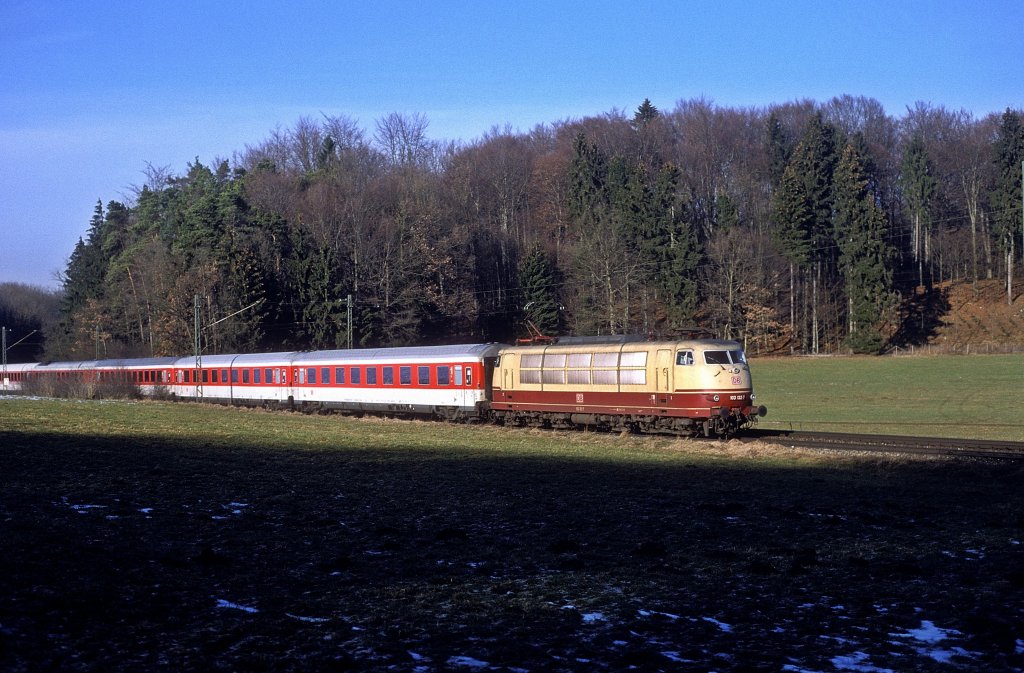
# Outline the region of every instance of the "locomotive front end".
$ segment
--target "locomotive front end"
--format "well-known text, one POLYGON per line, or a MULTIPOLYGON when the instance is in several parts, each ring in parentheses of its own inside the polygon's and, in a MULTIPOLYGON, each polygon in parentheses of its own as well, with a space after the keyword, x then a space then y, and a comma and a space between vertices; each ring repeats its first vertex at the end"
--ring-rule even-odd
POLYGON ((754 423, 758 417, 766 416, 767 410, 763 405, 756 405, 749 365, 741 345, 731 341, 703 341, 678 350, 676 360, 676 381, 684 384, 701 407, 706 410, 706 420, 703 425, 704 435, 729 436, 754 423))

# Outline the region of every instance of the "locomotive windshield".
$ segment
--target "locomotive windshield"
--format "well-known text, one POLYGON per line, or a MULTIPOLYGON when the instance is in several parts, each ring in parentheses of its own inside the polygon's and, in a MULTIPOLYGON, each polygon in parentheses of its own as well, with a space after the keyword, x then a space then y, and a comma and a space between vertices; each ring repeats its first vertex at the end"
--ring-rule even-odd
POLYGON ((705 364, 714 365, 745 364, 746 360, 742 350, 709 350, 704 352, 705 364))

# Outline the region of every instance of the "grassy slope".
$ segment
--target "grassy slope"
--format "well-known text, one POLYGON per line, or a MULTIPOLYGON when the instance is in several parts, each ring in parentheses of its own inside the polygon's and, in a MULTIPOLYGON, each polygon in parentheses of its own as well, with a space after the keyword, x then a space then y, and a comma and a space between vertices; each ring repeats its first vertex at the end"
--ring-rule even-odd
POLYGON ((812 429, 841 432, 876 432, 890 434, 1024 440, 1024 414, 1021 410, 1021 398, 1024 393, 1024 355, 992 355, 982 356, 795 358, 753 360, 751 364, 758 401, 768 407, 769 414, 759 425, 767 429, 812 429))

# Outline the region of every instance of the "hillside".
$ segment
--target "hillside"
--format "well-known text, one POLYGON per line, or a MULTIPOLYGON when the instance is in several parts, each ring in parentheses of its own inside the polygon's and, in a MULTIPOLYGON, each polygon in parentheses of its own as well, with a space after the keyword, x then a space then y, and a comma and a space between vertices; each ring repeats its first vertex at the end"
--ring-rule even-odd
POLYGON ((1015 298, 1012 304, 1007 303, 1004 279, 978 281, 976 286, 968 282, 945 283, 936 287, 936 300, 946 306, 927 341, 929 347, 948 352, 999 352, 1024 350, 1024 287, 1015 290, 1015 298))

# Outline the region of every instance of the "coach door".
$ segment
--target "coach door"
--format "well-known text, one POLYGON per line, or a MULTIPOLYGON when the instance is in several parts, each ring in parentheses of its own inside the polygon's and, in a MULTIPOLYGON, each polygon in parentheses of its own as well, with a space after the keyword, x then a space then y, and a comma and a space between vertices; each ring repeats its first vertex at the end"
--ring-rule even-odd
POLYGON ((493 357, 486 357, 483 362, 484 366, 483 377, 481 381, 484 393, 484 399, 489 402, 492 401, 492 387, 491 383, 495 375, 496 363, 499 358, 493 357))
POLYGON ((670 379, 672 368, 672 351, 668 349, 660 349, 656 351, 655 366, 655 379, 657 392, 667 392, 671 390, 671 383, 670 379))

